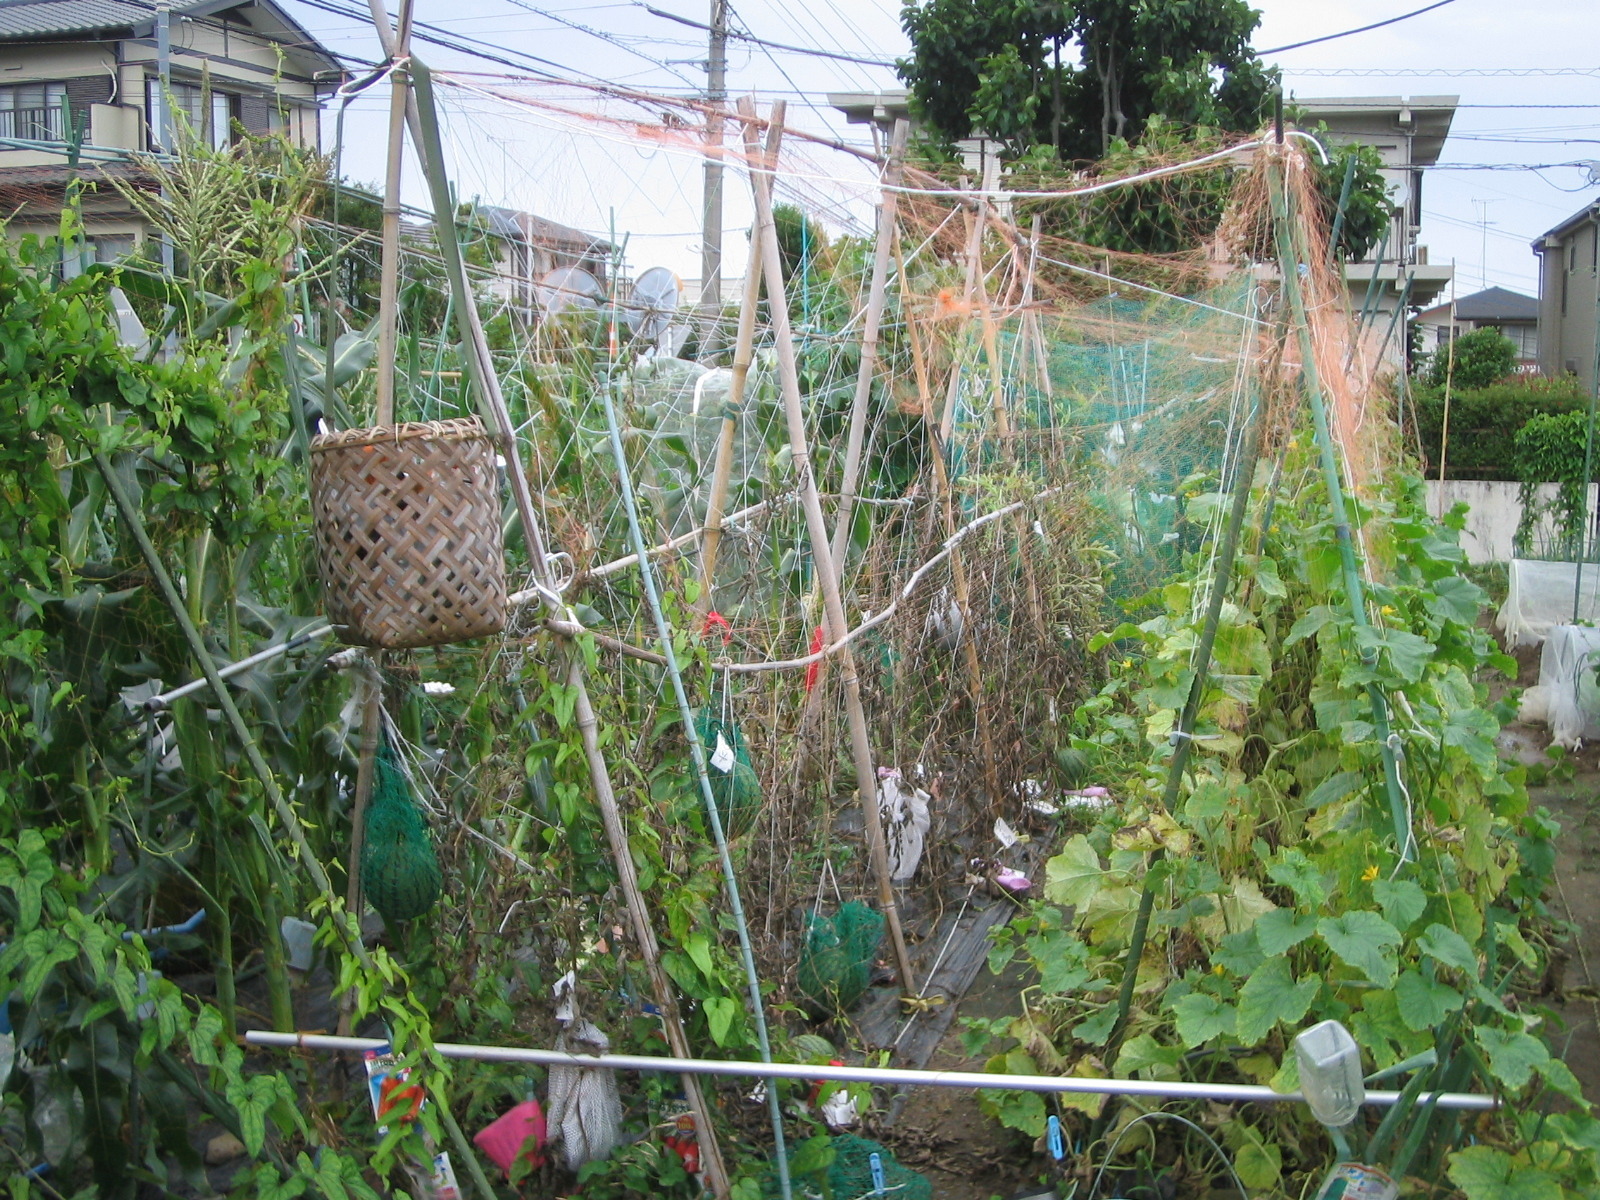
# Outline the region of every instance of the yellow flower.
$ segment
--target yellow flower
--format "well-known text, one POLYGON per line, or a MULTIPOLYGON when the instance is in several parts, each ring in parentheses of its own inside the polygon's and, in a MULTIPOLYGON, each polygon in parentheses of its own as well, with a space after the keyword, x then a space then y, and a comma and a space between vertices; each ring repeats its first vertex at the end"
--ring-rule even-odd
POLYGON ((1130 658, 1125 658, 1121 664, 1122 669, 1126 670, 1131 668, 1133 664, 1133 660, 1130 658))
POLYGON ((1375 881, 1379 875, 1379 868, 1375 865, 1370 865, 1362 872, 1362 880, 1368 882, 1375 881))
POLYGON ((1396 609, 1390 605, 1384 605, 1381 609, 1381 613, 1386 616, 1392 616, 1396 613, 1396 609))
POLYGON ((1213 966, 1213 973, 1219 977, 1225 975, 1225 969, 1222 964, 1218 963, 1213 966))

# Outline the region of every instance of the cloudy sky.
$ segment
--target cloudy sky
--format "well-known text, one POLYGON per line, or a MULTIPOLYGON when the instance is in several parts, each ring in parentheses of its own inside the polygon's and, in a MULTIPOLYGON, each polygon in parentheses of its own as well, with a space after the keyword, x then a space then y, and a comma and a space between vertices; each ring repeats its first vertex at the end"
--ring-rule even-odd
MULTIPOLYGON (((1582 166, 1546 166, 1600 159, 1600 68, 1579 65, 1596 32, 1594 0, 1455 0, 1435 10, 1386 28, 1266 56, 1283 69, 1287 86, 1297 97, 1456 95, 1461 103, 1439 169, 1425 181, 1423 240, 1434 262, 1455 262, 1460 295, 1490 284, 1535 293, 1537 273, 1528 241, 1600 195, 1582 166)), ((515 68, 423 43, 417 55, 470 85, 442 88, 452 169, 462 195, 530 211, 591 231, 626 233, 633 269, 662 263, 690 277, 698 273, 700 164, 694 157, 564 113, 507 102, 485 92, 509 93, 570 110, 587 104, 577 93, 507 81, 515 68)), ((647 10, 645 0, 417 0, 416 18, 476 48, 534 69, 684 96, 703 86, 704 34, 647 10)), ((729 92, 788 101, 791 124, 861 142, 864 134, 826 106, 826 92, 898 87, 893 70, 734 41, 729 54, 729 92)), ((891 59, 908 51, 895 0, 736 0, 732 25, 767 41, 873 59, 891 59)), ((1262 20, 1254 45, 1271 48, 1361 26, 1423 6, 1427 0, 1261 0, 1262 20)), ((871 175, 840 154, 802 154, 792 195, 816 206, 832 200, 828 214, 836 226, 865 215, 871 175)), ((380 180, 386 98, 381 87, 350 102, 344 133, 344 174, 361 181, 380 180)), ((303 0, 285 0, 305 26, 336 52, 367 60, 379 57, 371 27, 303 0)), ((747 184, 732 176, 727 183, 728 267, 739 271, 749 210, 747 184)), ((647 0, 651 8, 705 22, 706 0, 647 0)), ((412 170, 406 199, 423 202, 412 170)), ((315 0, 352 11, 352 0, 315 0)), ((332 105, 324 138, 333 146, 332 105)))

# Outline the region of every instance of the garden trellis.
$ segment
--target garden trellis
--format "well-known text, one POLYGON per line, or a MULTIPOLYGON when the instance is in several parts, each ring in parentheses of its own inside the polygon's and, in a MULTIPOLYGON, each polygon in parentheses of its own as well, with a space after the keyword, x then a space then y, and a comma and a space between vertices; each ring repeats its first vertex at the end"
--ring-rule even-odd
MULTIPOLYGON (((690 329, 722 355, 678 359, 617 321, 635 252, 613 231, 604 304, 537 320, 495 289, 489 234, 450 194, 445 167, 483 113, 698 166, 706 108, 619 89, 431 72, 414 58, 404 72, 417 90, 413 130, 433 200, 434 235, 380 237, 306 211, 283 231, 303 263, 252 343, 284 337, 288 358, 191 361, 145 373, 107 350, 139 437, 171 414, 140 399, 158 379, 176 409, 201 412, 182 371, 231 376, 288 453, 235 503, 273 506, 278 542, 249 551, 197 474, 174 466, 153 436, 144 459, 95 460, 109 494, 69 477, 63 511, 90 514, 112 494, 129 520, 106 521, 60 548, 62 562, 126 555, 135 532, 146 571, 180 562, 186 639, 175 650, 135 611, 114 669, 151 647, 174 678, 204 670, 204 687, 151 686, 136 735, 96 709, 128 750, 70 766, 88 798, 78 822, 97 871, 136 853, 155 884, 133 893, 141 920, 158 928, 164 889, 239 880, 237 928, 272 938, 278 904, 321 918, 352 1029, 376 1016, 434 1101, 376 1154, 377 1169, 447 1148, 480 1168, 460 1123, 482 1124, 527 1078, 457 1063, 442 1043, 556 1044, 558 1020, 593 1023, 635 1065, 656 1062, 677 1074, 708 1186, 722 1196, 759 1183, 808 1144, 792 1001, 810 999, 841 1042, 859 1036, 857 994, 892 1005, 892 992, 921 1004, 956 923, 942 912, 1015 875, 1019 851, 998 830, 1033 838, 1032 896, 997 930, 991 960, 1024 962, 1033 979, 989 1073, 1085 1081, 1059 1088, 1057 1127, 1114 1145, 1109 1095, 1221 1085, 1294 1091, 1286 1036, 1317 1017, 1346 1017, 1372 1065, 1411 1076, 1367 1134, 1372 1155, 1467 1190, 1470 1169, 1547 1172, 1521 1144, 1560 1138, 1570 1152, 1594 1133, 1571 1112, 1530 1133, 1518 1103, 1467 1128, 1430 1094, 1573 1092, 1508 999, 1539 963, 1538 867, 1550 837, 1496 761, 1474 674, 1492 663, 1457 552, 1399 484, 1403 460, 1375 337, 1358 337, 1331 261, 1314 144, 1269 136, 1151 160, 1127 177, 1002 188, 906 154, 896 130, 884 161, 741 111, 723 156, 751 179, 759 246, 741 304, 690 329), (308 529, 303 486, 310 434, 478 419, 495 443, 501 495, 479 540, 506 534, 505 632, 330 665, 308 568, 281 533, 308 529), (1080 243, 1062 208, 1132 193, 1142 204, 1218 175, 1231 191, 1190 252, 1143 256, 1080 243), (396 918, 380 942, 361 941, 355 808, 375 792, 367 834, 399 828, 422 885, 367 898, 396 918), (888 878, 878 768, 924 791, 930 823, 920 864, 903 884, 888 878), (242 753, 267 803, 245 788, 206 802, 206 855, 187 860, 205 764, 242 753), (761 1058, 765 1127, 737 1090, 682 1064, 761 1058), (184 800, 125 817, 120 779, 184 800), (354 348, 383 338, 381 385, 354 348), (282 329, 292 310, 326 378, 282 329), (228 857, 248 824, 259 869, 228 857), (314 889, 300 882, 277 840, 286 835, 314 889)), ((1215 1116, 1252 1189, 1293 1193, 1326 1164, 1325 1136, 1289 1110, 1215 1116)), ((1038 1136, 1050 1087, 986 1094, 985 1110, 1038 1136)), ((293 1177, 292 1144, 346 1137, 278 1116, 267 1144, 280 1182, 293 1177)), ((669 1122, 664 1084, 623 1080, 627 1118, 637 1130, 669 1122)), ((287 966, 264 954, 278 1039, 295 1037, 287 966)), ((48 695, 66 677, 41 658, 27 694, 48 695)), ((179 461, 207 451, 180 421, 179 461)), ((613 1154, 618 1172, 648 1159, 639 1145, 613 1154)))

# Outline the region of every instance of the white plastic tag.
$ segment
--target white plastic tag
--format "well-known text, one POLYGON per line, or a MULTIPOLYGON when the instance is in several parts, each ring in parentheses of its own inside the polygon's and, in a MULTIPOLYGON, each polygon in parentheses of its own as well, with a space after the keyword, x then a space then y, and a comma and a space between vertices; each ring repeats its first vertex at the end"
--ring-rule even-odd
POLYGON ((710 765, 723 774, 730 772, 735 762, 735 753, 724 738, 720 731, 716 740, 716 744, 710 759, 710 765))

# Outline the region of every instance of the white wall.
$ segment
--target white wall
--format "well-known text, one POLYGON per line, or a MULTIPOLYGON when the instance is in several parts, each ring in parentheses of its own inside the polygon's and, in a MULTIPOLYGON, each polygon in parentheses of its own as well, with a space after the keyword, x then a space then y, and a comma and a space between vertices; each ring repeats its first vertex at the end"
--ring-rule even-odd
MULTIPOLYGON (((1464 502, 1469 506, 1461 543, 1470 563, 1507 562, 1513 557, 1513 541, 1521 516, 1521 506, 1518 501, 1519 483, 1502 481, 1431 480, 1426 483, 1428 509, 1434 516, 1442 516, 1456 504, 1464 502)), ((1557 484, 1545 484, 1540 487, 1540 499, 1545 502, 1553 501, 1558 489, 1557 484)), ((1595 508, 1597 489, 1591 485, 1588 506, 1591 513, 1595 508)))

